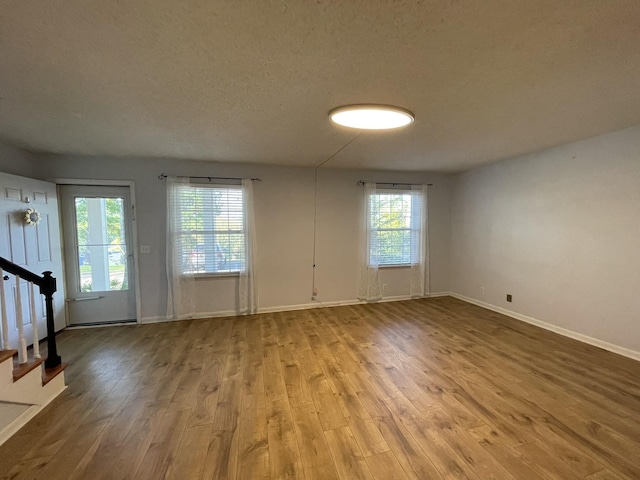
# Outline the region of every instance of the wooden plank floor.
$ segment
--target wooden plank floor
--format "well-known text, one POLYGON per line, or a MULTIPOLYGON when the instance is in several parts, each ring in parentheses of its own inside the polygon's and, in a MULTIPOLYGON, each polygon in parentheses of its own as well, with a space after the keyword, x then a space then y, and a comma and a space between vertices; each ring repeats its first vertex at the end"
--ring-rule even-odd
POLYGON ((60 335, 60 350, 66 363, 68 389, 0 449, 0 476, 13 479, 285 479, 427 479, 431 478, 510 479, 640 479, 640 363, 574 341, 445 296, 433 299, 257 315, 244 317, 67 331, 60 335))

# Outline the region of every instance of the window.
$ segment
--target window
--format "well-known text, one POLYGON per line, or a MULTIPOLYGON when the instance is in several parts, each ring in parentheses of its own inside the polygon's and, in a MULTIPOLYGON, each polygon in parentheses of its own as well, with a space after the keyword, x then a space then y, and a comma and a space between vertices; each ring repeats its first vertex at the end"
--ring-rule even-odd
POLYGON ((177 227, 176 242, 180 274, 202 274, 240 272, 245 270, 245 236, 243 192, 240 186, 200 185, 189 184, 178 187, 176 202, 177 227))
POLYGON ((78 262, 77 278, 79 291, 84 292, 95 292, 128 290, 127 253, 125 230, 125 198, 113 197, 98 197, 78 196, 74 198, 76 239, 78 262))
POLYGON ((411 297, 420 298, 425 296, 429 291, 428 218, 428 194, 427 185, 412 185, 410 190, 387 189, 379 190, 375 184, 368 181, 364 185, 364 206, 361 227, 362 238, 367 240, 363 250, 358 289, 358 299, 365 301, 376 301, 382 299, 382 292, 380 288, 379 267, 394 266, 403 266, 409 269, 411 297))
POLYGON ((400 265, 410 265, 412 261, 412 240, 416 234, 420 234, 420 220, 419 216, 420 206, 416 204, 416 193, 401 191, 378 191, 370 195, 369 204, 370 231, 369 252, 369 264, 383 266, 400 265))

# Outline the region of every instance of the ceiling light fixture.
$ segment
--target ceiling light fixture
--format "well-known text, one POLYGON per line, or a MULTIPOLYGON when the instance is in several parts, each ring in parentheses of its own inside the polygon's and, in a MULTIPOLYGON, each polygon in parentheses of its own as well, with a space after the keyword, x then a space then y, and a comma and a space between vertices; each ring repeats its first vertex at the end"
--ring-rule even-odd
POLYGON ((410 124, 414 121, 414 117, 413 113, 405 109, 393 106, 368 104, 353 105, 341 106, 330 111, 329 115, 332 121, 340 125, 357 129, 376 130, 391 129, 403 127, 410 124))

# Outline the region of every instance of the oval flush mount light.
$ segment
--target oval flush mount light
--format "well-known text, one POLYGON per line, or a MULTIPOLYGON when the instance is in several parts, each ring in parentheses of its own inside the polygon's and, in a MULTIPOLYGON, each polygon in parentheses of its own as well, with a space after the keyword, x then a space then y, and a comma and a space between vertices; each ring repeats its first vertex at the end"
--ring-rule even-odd
POLYGON ((411 124, 414 120, 414 115, 409 111, 405 109, 393 106, 369 104, 358 104, 338 107, 330 111, 329 115, 332 121, 340 125, 352 128, 372 130, 379 130, 399 128, 411 124))

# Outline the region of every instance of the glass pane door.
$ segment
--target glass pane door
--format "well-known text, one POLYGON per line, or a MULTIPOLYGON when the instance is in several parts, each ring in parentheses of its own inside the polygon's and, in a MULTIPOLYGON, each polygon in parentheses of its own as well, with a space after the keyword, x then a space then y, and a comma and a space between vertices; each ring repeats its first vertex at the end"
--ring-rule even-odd
POLYGON ((81 292, 100 292, 124 290, 128 290, 127 257, 127 246, 125 241, 124 198, 107 198, 75 197, 75 216, 77 236, 78 277, 81 283, 78 287, 81 292))
POLYGON ((128 187, 111 186, 63 185, 59 187, 64 241, 64 260, 66 268, 66 298, 69 323, 75 325, 136 320, 135 263, 132 237, 133 227, 131 193, 128 187))

